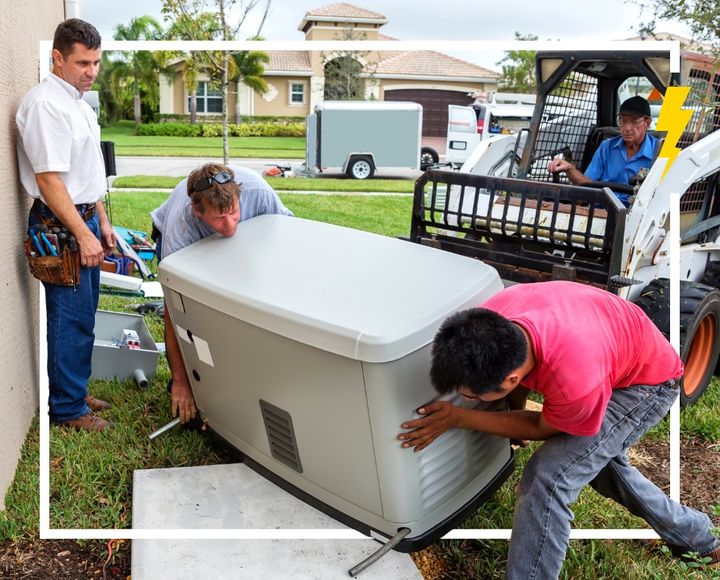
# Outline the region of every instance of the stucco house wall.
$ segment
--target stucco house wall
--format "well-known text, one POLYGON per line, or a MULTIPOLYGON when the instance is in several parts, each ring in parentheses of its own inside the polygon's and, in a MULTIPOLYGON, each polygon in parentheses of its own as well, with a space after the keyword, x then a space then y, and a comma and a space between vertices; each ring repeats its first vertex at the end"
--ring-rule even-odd
POLYGON ((4 56, 0 61, 0 117, 3 129, 0 133, 0 220, 2 224, 0 228, 0 300, 2 311, 0 318, 0 407, 3 411, 3 419, 0 423, 0 439, 2 446, 0 457, 0 510, 5 508, 4 500, 7 489, 12 482, 22 446, 38 402, 38 282, 30 276, 22 249, 22 242, 27 226, 27 216, 30 200, 21 188, 17 169, 16 150, 17 132, 14 117, 21 98, 39 79, 38 45, 40 40, 51 40, 57 24, 64 19, 64 6, 62 0, 28 0, 24 2, 3 2, 3 16, 0 20, 0 53, 4 56))
POLYGON ((305 116, 309 113, 310 91, 310 77, 272 76, 266 76, 264 80, 268 83, 269 91, 264 95, 260 96, 254 95, 254 107, 253 114, 259 116, 269 115, 280 116, 305 116), (291 84, 301 84, 304 88, 304 102, 300 104, 291 103, 290 98, 290 90, 291 84))

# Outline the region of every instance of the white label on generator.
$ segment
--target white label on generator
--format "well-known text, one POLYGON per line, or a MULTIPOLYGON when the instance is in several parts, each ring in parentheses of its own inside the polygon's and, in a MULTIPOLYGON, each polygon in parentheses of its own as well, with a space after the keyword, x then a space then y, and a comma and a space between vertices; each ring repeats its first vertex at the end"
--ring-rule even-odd
POLYGON ((184 340, 189 343, 193 343, 189 336, 188 331, 176 324, 176 335, 184 340))
POLYGON ((213 360, 210 351, 208 342, 200 338, 193 334, 193 340, 196 346, 197 353, 199 360, 206 364, 210 366, 214 366, 213 360))

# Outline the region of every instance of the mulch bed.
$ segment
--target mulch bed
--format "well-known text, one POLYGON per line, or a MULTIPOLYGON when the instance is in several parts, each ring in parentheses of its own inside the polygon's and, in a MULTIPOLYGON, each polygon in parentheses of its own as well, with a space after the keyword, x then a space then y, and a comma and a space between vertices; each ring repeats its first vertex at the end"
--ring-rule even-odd
POLYGON ((112 557, 108 563, 108 542, 102 540, 84 541, 80 543, 73 540, 39 540, 31 542, 14 543, 8 542, 0 543, 0 578, 11 578, 15 580, 46 580, 50 578, 87 579, 99 578, 116 579, 124 579, 130 576, 130 543, 124 541, 113 546, 112 557))

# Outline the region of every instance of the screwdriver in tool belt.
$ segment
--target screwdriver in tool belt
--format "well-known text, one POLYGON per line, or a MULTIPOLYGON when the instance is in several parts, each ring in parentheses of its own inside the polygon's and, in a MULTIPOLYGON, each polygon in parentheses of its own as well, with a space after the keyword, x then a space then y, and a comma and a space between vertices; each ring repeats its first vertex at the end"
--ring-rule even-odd
POLYGON ((45 251, 44 251, 40 242, 32 227, 28 230, 28 235, 30 236, 39 252, 41 256, 45 256, 47 255, 45 251))
POLYGON ((38 228, 40 238, 44 241, 52 256, 59 256, 53 244, 47 239, 46 232, 50 232, 47 226, 42 223, 38 228))

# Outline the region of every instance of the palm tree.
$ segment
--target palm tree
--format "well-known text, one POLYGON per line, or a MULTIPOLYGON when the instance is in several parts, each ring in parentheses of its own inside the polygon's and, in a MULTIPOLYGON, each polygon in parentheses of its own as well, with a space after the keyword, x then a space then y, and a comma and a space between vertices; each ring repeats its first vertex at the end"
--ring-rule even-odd
MULTIPOLYGON (((158 64, 152 52, 146 51, 136 51, 126 55, 128 66, 132 73, 133 105, 133 114, 136 128, 141 124, 141 92, 145 92, 149 100, 149 104, 155 108, 159 100, 158 77, 158 64)), ((163 34, 161 25, 151 16, 146 15, 131 20, 128 26, 120 24, 116 27, 114 40, 156 40, 162 38, 163 34)))
MULTIPOLYGON (((230 65, 230 80, 237 83, 241 82, 261 95, 267 92, 268 88, 268 83, 261 77, 264 73, 264 65, 270 62, 270 57, 266 52, 260 51, 244 51, 232 54, 230 65)), ((236 99, 235 122, 238 125, 241 121, 239 92, 236 99)))
POLYGON ((127 80, 131 73, 126 62, 118 58, 117 54, 111 51, 103 51, 100 69, 97 81, 102 113, 110 122, 130 117, 133 111, 133 98, 132 91, 127 80))
MULTIPOLYGON (((195 16, 185 13, 179 14, 166 33, 166 39, 191 40, 211 40, 216 39, 219 33, 219 27, 216 14, 205 12, 195 16)), ((183 81, 190 97, 189 111, 191 124, 195 124, 197 116, 197 97, 198 79, 200 71, 207 66, 209 59, 208 53, 200 51, 190 51, 183 54, 183 81)))

